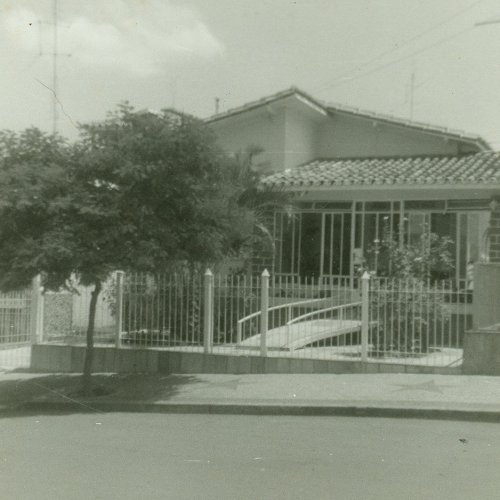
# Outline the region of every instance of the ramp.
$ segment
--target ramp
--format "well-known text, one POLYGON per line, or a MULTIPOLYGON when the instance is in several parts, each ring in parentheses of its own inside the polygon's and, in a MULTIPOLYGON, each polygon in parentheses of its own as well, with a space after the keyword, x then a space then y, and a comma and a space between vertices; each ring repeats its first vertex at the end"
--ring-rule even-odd
MULTIPOLYGON (((361 321, 357 320, 323 319, 304 321, 290 324, 269 330, 266 336, 266 344, 268 348, 293 350, 301 348, 307 345, 324 339, 343 335, 359 331, 361 327, 361 321)), ((260 347, 260 342, 261 334, 257 334, 242 341, 240 345, 246 347, 260 347)))

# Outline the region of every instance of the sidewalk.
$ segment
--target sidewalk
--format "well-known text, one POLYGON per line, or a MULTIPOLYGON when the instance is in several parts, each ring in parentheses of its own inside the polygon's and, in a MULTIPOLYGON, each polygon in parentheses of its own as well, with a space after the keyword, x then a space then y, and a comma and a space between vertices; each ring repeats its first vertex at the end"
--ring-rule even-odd
POLYGON ((90 398, 83 398, 79 393, 80 377, 76 375, 3 372, 0 376, 0 408, 4 411, 72 411, 138 411, 192 413, 215 413, 289 415, 347 415, 434 418, 500 421, 500 377, 396 374, 361 374, 339 375, 332 374, 244 375, 136 375, 94 375, 96 394, 90 398))

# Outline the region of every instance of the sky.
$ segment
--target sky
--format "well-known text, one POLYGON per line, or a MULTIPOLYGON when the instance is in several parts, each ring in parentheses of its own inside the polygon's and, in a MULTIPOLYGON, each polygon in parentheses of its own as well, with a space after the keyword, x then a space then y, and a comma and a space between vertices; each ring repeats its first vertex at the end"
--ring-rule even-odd
POLYGON ((0 129, 22 130, 33 125, 49 132, 53 129, 53 90, 57 96, 57 131, 71 139, 77 136, 78 124, 101 120, 121 102, 128 101, 138 109, 159 109, 173 107, 202 118, 214 114, 216 96, 222 111, 294 86, 321 100, 479 134, 500 151, 500 3, 496 0, 96 0, 57 0, 57 41, 54 45, 54 0, 0 0, 0 129), (55 88, 53 58, 55 44, 58 52, 55 88), (499 21, 477 26, 478 21, 499 21))

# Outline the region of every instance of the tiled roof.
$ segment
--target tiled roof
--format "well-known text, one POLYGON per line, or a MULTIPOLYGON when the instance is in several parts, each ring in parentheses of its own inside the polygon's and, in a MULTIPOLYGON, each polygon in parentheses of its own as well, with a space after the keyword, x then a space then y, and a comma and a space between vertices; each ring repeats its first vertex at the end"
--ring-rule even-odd
POLYGON ((489 150, 491 149, 487 142, 478 135, 467 133, 462 131, 415 121, 400 118, 389 115, 368 111, 335 103, 333 104, 324 102, 313 97, 295 86, 288 89, 260 99, 212 116, 205 119, 205 123, 213 123, 235 115, 249 111, 295 95, 309 102, 313 105, 320 108, 326 112, 334 114, 340 113, 353 115, 404 127, 425 131, 432 134, 437 134, 450 138, 475 143, 484 150, 489 150))
POLYGON ((440 185, 495 184, 500 187, 500 153, 488 152, 482 152, 463 156, 427 156, 383 158, 365 158, 317 160, 303 166, 270 175, 262 180, 263 184, 270 187, 296 189, 318 188, 346 186, 406 185, 440 185))

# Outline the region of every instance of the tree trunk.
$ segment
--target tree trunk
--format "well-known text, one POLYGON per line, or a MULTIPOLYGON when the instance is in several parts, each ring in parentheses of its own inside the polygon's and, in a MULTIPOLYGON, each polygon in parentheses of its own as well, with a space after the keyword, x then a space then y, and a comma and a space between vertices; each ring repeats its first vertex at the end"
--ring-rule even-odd
POLYGON ((92 382, 91 378, 92 372, 92 366, 94 346, 94 336, 95 320, 97 300, 102 288, 101 282, 97 279, 94 289, 91 294, 88 325, 86 336, 86 348, 83 375, 83 392, 85 396, 90 396, 92 392, 92 382))

